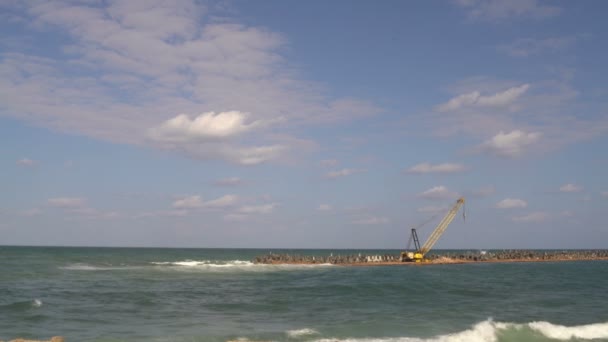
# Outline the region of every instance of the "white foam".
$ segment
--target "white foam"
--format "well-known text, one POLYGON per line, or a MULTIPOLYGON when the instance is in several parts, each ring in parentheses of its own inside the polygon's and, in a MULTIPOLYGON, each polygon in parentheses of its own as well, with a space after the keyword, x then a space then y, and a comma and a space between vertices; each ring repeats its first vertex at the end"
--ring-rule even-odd
POLYGON ((34 299, 32 302, 32 306, 35 307, 40 307, 44 304, 43 303, 42 301, 38 299, 34 299))
POLYGON ((470 329, 455 333, 452 334, 442 335, 426 339, 422 338, 410 337, 380 338, 357 338, 335 339, 334 338, 317 340, 317 342, 496 342, 497 340, 496 334, 497 330, 496 324, 492 320, 487 320, 476 324, 470 329))
POLYGON ((168 266, 174 269, 191 270, 220 270, 255 271, 259 271, 263 272, 267 271, 286 270, 297 270, 331 266, 331 264, 316 264, 312 265, 296 264, 257 264, 250 261, 238 260, 221 261, 199 260, 181 260, 183 261, 157 262, 151 262, 151 264, 158 266, 168 266))
POLYGON ((304 329, 289 330, 286 332, 287 336, 291 338, 295 338, 319 334, 319 332, 313 329, 307 328, 302 328, 304 329))
POLYGON ((89 264, 83 263, 77 263, 64 266, 59 268, 66 270, 85 271, 98 271, 119 270, 129 270, 136 269, 139 267, 129 266, 94 266, 89 264))
POLYGON ((576 338, 581 339, 603 339, 608 338, 608 323, 601 323, 567 327, 568 326, 557 325, 542 321, 540 322, 533 322, 528 324, 529 327, 534 330, 539 332, 549 338, 561 340, 568 340, 576 338))
POLYGON ((502 330, 513 328, 519 329, 528 328, 540 333, 546 337, 559 340, 584 339, 590 340, 608 338, 608 323, 601 323, 568 327, 544 322, 533 322, 526 324, 506 323, 494 322, 490 319, 476 324, 471 328, 460 332, 428 338, 403 337, 389 338, 347 338, 343 339, 329 338, 316 340, 316 342, 494 342, 498 341, 497 333, 502 330))
POLYGON ((182 261, 158 262, 151 262, 151 264, 163 266, 173 266, 196 267, 200 266, 211 267, 235 267, 250 266, 254 264, 250 261, 234 260, 222 262, 215 262, 208 260, 199 260, 201 261, 193 260, 186 260, 182 261))

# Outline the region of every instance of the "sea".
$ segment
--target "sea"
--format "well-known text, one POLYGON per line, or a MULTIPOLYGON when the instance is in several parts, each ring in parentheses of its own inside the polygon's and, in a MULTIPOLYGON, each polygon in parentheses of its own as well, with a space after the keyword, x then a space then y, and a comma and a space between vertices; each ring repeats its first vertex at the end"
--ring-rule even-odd
POLYGON ((69 342, 154 341, 158 342, 247 341, 457 342, 496 341, 608 341, 608 261, 580 261, 524 263, 483 263, 436 265, 360 266, 312 265, 263 265, 251 263, 255 256, 271 253, 286 253, 306 255, 396 254, 400 251, 384 250, 183 249, 151 248, 11 247, 0 247, 0 340, 8 341, 15 338, 48 339, 53 336, 62 336, 69 342))

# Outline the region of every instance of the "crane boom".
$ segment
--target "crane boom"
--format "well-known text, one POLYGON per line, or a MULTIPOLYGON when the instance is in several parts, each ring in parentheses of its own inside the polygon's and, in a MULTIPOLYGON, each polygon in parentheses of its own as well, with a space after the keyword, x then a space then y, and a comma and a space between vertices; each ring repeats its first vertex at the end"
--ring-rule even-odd
POLYGON ((431 249, 440 237, 444 232, 448 226, 453 220, 465 201, 463 196, 456 201, 456 203, 450 210, 442 220, 431 234, 420 250, 420 252, 424 255, 431 249))

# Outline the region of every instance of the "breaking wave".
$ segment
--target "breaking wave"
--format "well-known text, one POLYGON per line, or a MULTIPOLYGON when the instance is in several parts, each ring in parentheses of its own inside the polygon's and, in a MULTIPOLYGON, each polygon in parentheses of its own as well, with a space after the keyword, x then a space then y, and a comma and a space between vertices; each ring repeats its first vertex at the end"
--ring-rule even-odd
POLYGON ((73 263, 75 264, 70 264, 66 266, 58 267, 63 270, 80 271, 102 271, 123 270, 131 270, 139 268, 135 266, 110 266, 100 265, 100 266, 83 263, 73 263))
POLYGON ((33 307, 37 308, 42 306, 43 304, 43 302, 42 301, 38 299, 34 299, 31 303, 32 307, 33 307))
POLYGON ((154 265, 167 266, 173 266, 196 267, 204 266, 207 267, 215 267, 219 268, 234 267, 245 267, 254 265, 254 263, 247 261, 236 260, 221 262, 206 260, 199 261, 193 260, 186 260, 182 261, 158 262, 150 262, 154 265))
POLYGON ((546 322, 532 322, 524 324, 493 322, 492 320, 487 320, 476 324, 469 329, 459 332, 427 338, 406 337, 384 338, 326 338, 314 340, 317 342, 487 342, 512 341, 539 340, 539 337, 543 337, 549 340, 558 341, 569 341, 574 339, 581 340, 591 340, 608 339, 608 323, 601 323, 567 327, 546 322))
POLYGON ((608 323, 601 323, 576 326, 570 327, 552 324, 548 322, 533 322, 526 325, 531 329, 539 332, 545 336, 550 338, 559 340, 582 339, 604 339, 608 338, 608 323))
POLYGON ((60 267, 60 269, 72 271, 110 271, 133 270, 163 270, 168 271, 172 270, 177 271, 213 271, 217 272, 240 271, 263 272, 285 270, 293 270, 314 269, 331 266, 331 264, 317 264, 313 265, 303 264, 257 264, 250 261, 238 260, 221 261, 203 260, 183 260, 179 261, 160 261, 137 265, 96 265, 84 263, 75 263, 60 267))
POLYGON ((0 305, 0 311, 4 310, 13 311, 25 311, 41 307, 43 304, 42 300, 37 299, 33 299, 35 300, 27 301, 22 301, 14 302, 2 305, 0 305))
POLYGON ((291 270, 289 269, 297 270, 314 268, 332 266, 331 264, 302 265, 286 264, 257 264, 250 261, 236 260, 224 261, 198 260, 185 260, 181 261, 157 262, 151 262, 152 265, 163 267, 169 267, 187 270, 233 270, 256 271, 291 270))
POLYGON ((302 329, 290 330, 286 331, 286 335, 291 338, 296 338, 313 335, 319 334, 319 332, 313 329, 308 328, 304 328, 302 329))

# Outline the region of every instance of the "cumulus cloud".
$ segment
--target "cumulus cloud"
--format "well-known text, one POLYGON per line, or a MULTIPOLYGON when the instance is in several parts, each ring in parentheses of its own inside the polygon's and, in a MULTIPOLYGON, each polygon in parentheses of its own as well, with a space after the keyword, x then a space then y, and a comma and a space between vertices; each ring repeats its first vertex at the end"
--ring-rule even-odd
POLYGON ((51 198, 46 201, 50 206, 58 208, 63 208, 67 209, 80 208, 85 206, 86 202, 85 198, 69 197, 59 197, 55 198, 51 198))
POLYGON ((561 186, 559 189, 560 192, 569 193, 580 192, 584 189, 580 186, 575 184, 569 183, 561 186))
POLYGON ((366 217, 353 220, 352 222, 353 224, 362 225, 379 225, 391 223, 389 219, 385 217, 381 217, 371 216, 370 217, 366 217))
POLYGON ((526 215, 512 217, 512 220, 516 222, 520 222, 527 223, 531 222, 538 223, 543 222, 549 219, 549 214, 545 212, 533 212, 526 215))
POLYGON ((250 130, 260 125, 260 121, 256 121, 248 124, 244 123, 248 114, 237 111, 219 112, 218 113, 212 112, 203 113, 191 120, 187 114, 181 114, 166 121, 158 127, 151 130, 150 134, 153 139, 165 142, 182 142, 226 138, 238 135, 250 130))
POLYGON ((219 179, 213 182, 214 185, 219 186, 235 186, 243 184, 244 182, 243 180, 237 177, 227 177, 229 178, 225 178, 219 179))
POLYGON ((541 4, 541 0, 521 0, 513 1, 491 0, 456 0, 454 3, 467 11, 469 18, 484 21, 500 21, 512 18, 530 18, 539 19, 557 16, 562 12, 560 7, 541 4))
POLYGON ((519 199, 506 198, 496 204, 495 207, 501 209, 524 208, 527 207, 527 202, 523 200, 519 199))
POLYGON ((519 86, 510 88, 504 91, 485 96, 478 91, 468 93, 457 96, 451 99, 446 103, 438 106, 437 109, 442 112, 453 111, 463 108, 470 107, 504 107, 510 105, 529 89, 529 84, 524 84, 519 86))
POLYGON ((442 185, 438 186, 435 186, 417 195, 418 197, 426 199, 438 200, 453 199, 458 197, 458 193, 451 191, 446 187, 442 185))
POLYGON ((509 133, 505 133, 501 131, 495 136, 479 145, 478 148, 480 151, 489 153, 501 157, 509 157, 511 158, 518 157, 525 153, 527 149, 539 141, 543 134, 539 132, 533 132, 527 133, 520 130, 515 130, 509 133))
POLYGON ((358 169, 344 168, 344 169, 332 171, 328 172, 325 176, 325 178, 330 179, 334 179, 349 176, 357 173, 361 173, 365 171, 364 170, 358 169))
POLYGON ((36 165, 36 161, 27 158, 23 158, 16 161, 16 164, 20 166, 30 167, 36 165))
POLYGON ((424 162, 411 167, 405 171, 408 173, 416 174, 437 173, 453 173, 465 171, 466 169, 465 165, 454 163, 448 163, 436 164, 434 165, 427 162, 424 162))
POLYGON ((204 113, 193 119, 184 114, 179 115, 166 121, 159 126, 149 130, 149 139, 165 149, 181 151, 199 159, 220 159, 243 165, 254 165, 278 158, 286 147, 280 145, 258 146, 238 146, 231 138, 241 135, 251 130, 271 124, 271 121, 263 122, 259 120, 250 123, 246 123, 247 114, 236 111, 216 113, 212 112, 204 113))
POLYGON ((317 210, 322 211, 330 211, 332 210, 332 206, 327 204, 321 204, 317 209, 317 210))
POLYGON ((277 203, 267 203, 269 204, 255 205, 251 205, 243 206, 238 209, 238 213, 241 214, 268 214, 273 212, 278 205, 277 203))

